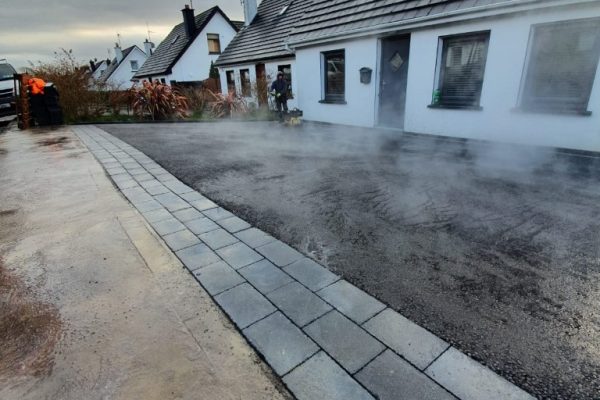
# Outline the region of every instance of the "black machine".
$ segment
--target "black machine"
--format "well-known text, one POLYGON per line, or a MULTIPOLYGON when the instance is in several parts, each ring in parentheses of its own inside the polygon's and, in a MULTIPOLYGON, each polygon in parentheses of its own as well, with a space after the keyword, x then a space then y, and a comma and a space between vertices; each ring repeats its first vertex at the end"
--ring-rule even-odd
POLYGON ((59 94, 53 83, 47 83, 44 88, 44 93, 35 95, 29 94, 30 108, 30 115, 33 121, 33 125, 46 126, 59 125, 63 124, 63 116, 59 101, 59 94))

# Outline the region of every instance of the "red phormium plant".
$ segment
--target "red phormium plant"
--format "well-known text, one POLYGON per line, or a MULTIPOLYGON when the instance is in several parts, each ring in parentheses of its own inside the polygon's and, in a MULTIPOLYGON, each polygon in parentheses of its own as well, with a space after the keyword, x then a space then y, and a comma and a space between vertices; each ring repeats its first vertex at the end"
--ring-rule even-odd
POLYGON ((229 92, 226 96, 220 93, 215 93, 209 90, 208 92, 212 97, 210 108, 211 114, 216 118, 230 117, 235 114, 246 114, 248 111, 248 107, 244 98, 238 95, 234 92, 229 92))
POLYGON ((153 120, 161 120, 174 117, 183 119, 188 108, 186 97, 180 95, 177 90, 168 85, 156 81, 152 83, 145 81, 140 89, 135 87, 131 89, 131 93, 133 101, 132 106, 135 114, 143 118, 148 116, 153 120))

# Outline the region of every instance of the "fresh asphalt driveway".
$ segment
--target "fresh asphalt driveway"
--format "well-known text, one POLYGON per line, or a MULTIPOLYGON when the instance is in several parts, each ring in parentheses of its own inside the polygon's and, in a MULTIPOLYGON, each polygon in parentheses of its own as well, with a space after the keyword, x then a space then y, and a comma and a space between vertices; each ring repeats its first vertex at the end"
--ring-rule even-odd
POLYGON ((600 398, 600 179, 600 158, 590 154, 568 154, 559 150, 430 137, 402 135, 396 132, 309 124, 297 129, 286 129, 275 123, 221 123, 105 125, 101 128, 139 149, 187 184, 244 219, 305 253, 539 398, 600 398))

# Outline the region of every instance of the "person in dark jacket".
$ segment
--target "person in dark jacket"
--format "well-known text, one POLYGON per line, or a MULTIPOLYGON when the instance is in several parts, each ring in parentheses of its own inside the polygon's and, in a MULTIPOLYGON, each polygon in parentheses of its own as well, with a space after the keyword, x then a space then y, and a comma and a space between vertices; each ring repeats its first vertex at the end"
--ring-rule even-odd
POLYGON ((283 118, 282 108, 287 114, 288 110, 287 102, 288 88, 288 83, 284 78, 284 74, 280 71, 277 75, 277 80, 274 81, 271 86, 271 93, 275 98, 277 110, 279 112, 280 120, 284 119, 283 118))

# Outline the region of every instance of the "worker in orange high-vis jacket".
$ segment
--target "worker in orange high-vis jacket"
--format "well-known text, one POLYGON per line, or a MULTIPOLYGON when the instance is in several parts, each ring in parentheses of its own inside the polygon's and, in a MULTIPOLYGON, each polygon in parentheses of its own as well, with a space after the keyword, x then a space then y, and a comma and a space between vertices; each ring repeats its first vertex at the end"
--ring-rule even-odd
POLYGON ((29 79, 28 84, 30 88, 30 93, 33 95, 43 95, 44 93, 44 88, 46 84, 42 79, 36 78, 33 78, 29 79))

